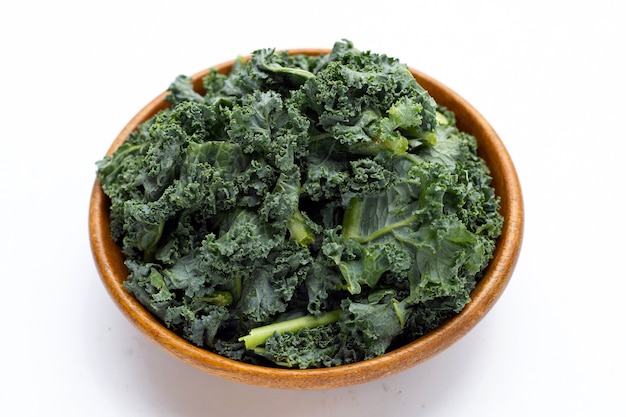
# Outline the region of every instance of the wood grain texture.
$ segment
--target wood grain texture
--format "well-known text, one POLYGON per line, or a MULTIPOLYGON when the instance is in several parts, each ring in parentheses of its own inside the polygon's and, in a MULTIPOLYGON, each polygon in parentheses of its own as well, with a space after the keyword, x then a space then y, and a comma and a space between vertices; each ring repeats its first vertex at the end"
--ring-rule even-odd
MULTIPOLYGON (((190 365, 214 375, 242 383, 266 387, 286 389, 325 389, 360 384, 402 372, 435 356, 453 344, 470 331, 489 311, 501 295, 510 279, 521 249, 524 221, 522 191, 513 162, 500 138, 483 116, 459 95, 433 78, 416 70, 410 69, 415 78, 437 101, 454 112, 460 129, 476 136, 480 156, 485 159, 494 179, 492 184, 501 200, 501 212, 504 217, 504 227, 495 252, 483 278, 472 292, 472 301, 456 316, 432 332, 413 342, 377 358, 353 364, 323 369, 299 370, 279 369, 248 364, 228 359, 192 345, 167 329, 122 287, 128 274, 120 248, 111 240, 109 224, 109 202, 96 179, 92 191, 89 212, 89 230, 92 253, 102 281, 112 299, 130 321, 146 336, 162 349, 190 365)), ((109 148, 107 154, 112 154, 137 126, 167 106, 165 91, 149 103, 125 126, 109 148)), ((195 90, 202 92, 202 78, 208 73, 209 69, 196 73, 192 78, 195 90)), ((325 49, 293 49, 288 53, 315 55, 330 52, 325 49)), ((212 67, 225 74, 231 70, 234 60, 212 67)))

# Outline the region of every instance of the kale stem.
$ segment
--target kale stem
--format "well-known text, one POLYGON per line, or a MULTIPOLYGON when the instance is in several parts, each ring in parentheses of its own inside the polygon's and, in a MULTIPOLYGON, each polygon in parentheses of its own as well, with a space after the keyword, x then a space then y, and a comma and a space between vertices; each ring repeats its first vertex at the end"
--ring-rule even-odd
POLYGON ((361 243, 365 243, 370 242, 377 239, 383 235, 390 233, 399 228, 410 225, 414 220, 413 215, 405 219, 398 222, 393 223, 387 226, 383 227, 372 233, 366 236, 355 236, 354 238, 357 242, 361 243))
POLYGON ((362 210, 362 203, 357 197, 353 197, 350 201, 348 208, 345 210, 343 218, 342 227, 342 235, 345 240, 358 236, 359 226, 362 210))
POLYGON ((230 306, 233 302, 233 296, 230 292, 226 291, 215 291, 215 293, 211 296, 198 298, 198 300, 209 304, 224 306, 230 306))
POLYGON ((423 162, 415 155, 409 152, 407 152, 401 155, 401 156, 407 159, 414 164, 419 164, 423 162))
POLYGON ((280 334, 287 331, 295 332, 303 328, 312 328, 336 322, 339 318, 341 310, 339 309, 324 313, 320 316, 309 315, 267 325, 251 329, 248 335, 238 338, 245 343, 246 349, 253 350, 258 346, 263 345, 267 339, 276 333, 280 334))
POLYGON ((287 220, 287 227, 293 239, 303 246, 307 246, 315 240, 315 236, 313 232, 309 229, 305 223, 305 219, 299 210, 296 210, 291 217, 287 220))
POLYGON ((238 274, 234 278, 234 282, 232 290, 232 294, 235 300, 236 301, 237 301, 241 298, 242 292, 242 276, 238 274))
POLYGON ((366 243, 374 240, 380 237, 385 234, 393 232, 395 229, 409 225, 414 221, 414 217, 410 216, 402 220, 379 229, 373 233, 367 236, 358 236, 354 238, 360 243, 366 243))
POLYGON ((361 243, 366 243, 374 240, 388 233, 392 232, 396 229, 410 224, 415 220, 413 215, 404 219, 381 228, 366 236, 362 236, 359 234, 363 203, 357 198, 355 197, 351 199, 348 207, 344 213, 342 227, 342 235, 345 240, 352 238, 361 243))

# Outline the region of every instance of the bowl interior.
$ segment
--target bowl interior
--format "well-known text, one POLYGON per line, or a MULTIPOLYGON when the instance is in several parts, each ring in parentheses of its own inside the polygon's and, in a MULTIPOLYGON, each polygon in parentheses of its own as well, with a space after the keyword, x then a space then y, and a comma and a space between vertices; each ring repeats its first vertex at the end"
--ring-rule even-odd
MULTIPOLYGON (((497 134, 485 119, 474 108, 455 92, 434 79, 416 70, 410 69, 416 80, 440 103, 456 113, 459 129, 477 137, 479 155, 486 161, 493 177, 493 186, 501 201, 501 212, 504 217, 504 227, 491 262, 472 294, 472 300, 460 313, 432 332, 407 345, 370 360, 331 368, 303 370, 281 369, 248 364, 228 359, 192 345, 166 328, 139 303, 123 286, 127 271, 121 251, 111 238, 109 224, 109 202, 96 179, 92 190, 89 218, 90 243, 97 268, 107 291, 123 313, 141 332, 166 351, 185 362, 204 371, 233 381, 266 387, 290 389, 325 389, 363 383, 404 371, 436 355, 454 343, 473 328, 495 303, 503 291, 511 276, 521 248, 523 225, 523 205, 520 185, 513 162, 497 134)), ((122 130, 106 153, 111 155, 137 126, 168 106, 165 91, 143 108, 122 130)), ((325 49, 293 49, 290 54, 317 55, 330 52, 325 49)), ((209 68, 192 76, 195 90, 202 92, 202 78, 208 73, 209 68)), ((223 73, 229 73, 234 60, 212 67, 223 73)))

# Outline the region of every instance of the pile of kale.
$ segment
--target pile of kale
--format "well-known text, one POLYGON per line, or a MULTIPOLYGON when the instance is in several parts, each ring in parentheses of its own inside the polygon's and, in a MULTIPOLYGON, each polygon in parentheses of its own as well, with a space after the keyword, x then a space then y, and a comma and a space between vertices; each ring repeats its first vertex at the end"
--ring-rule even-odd
POLYGON ((431 96, 417 83, 406 66, 385 55, 359 51, 348 41, 337 42, 329 55, 316 56, 290 55, 270 49, 255 51, 249 61, 238 59, 228 76, 213 71, 203 80, 204 92, 194 92, 189 78, 180 75, 169 89, 171 106, 140 126, 113 154, 97 162, 97 176, 109 200, 112 236, 124 253, 129 274, 125 287, 168 327, 194 344, 233 359, 254 363, 303 368, 335 366, 375 357, 422 336, 460 311, 470 301, 470 293, 492 256, 503 222, 486 164, 477 156, 475 138, 456 129, 454 115, 434 102, 431 96))

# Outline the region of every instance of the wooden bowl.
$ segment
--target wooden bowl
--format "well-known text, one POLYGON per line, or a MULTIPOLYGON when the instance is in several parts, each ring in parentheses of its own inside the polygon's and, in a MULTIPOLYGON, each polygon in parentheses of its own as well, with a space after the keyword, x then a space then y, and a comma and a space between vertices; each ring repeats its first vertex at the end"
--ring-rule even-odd
MULTIPOLYGON (((197 347, 170 331, 141 305, 122 285, 127 276, 123 255, 110 236, 109 219, 109 202, 96 179, 91 196, 89 218, 90 243, 97 268, 104 284, 113 300, 129 320, 151 340, 170 354, 195 367, 214 375, 242 383, 266 387, 289 389, 324 389, 359 384, 399 373, 421 363, 443 351, 469 332, 488 312, 505 289, 515 266, 521 247, 523 228, 523 203, 520 185, 513 163, 505 147, 494 130, 478 111, 456 93, 436 80, 416 70, 410 69, 416 80, 441 104, 446 106, 456 114, 459 129, 477 137, 479 155, 485 160, 493 176, 493 186, 501 201, 501 213, 504 217, 504 226, 492 260, 483 277, 471 294, 472 300, 460 313, 435 330, 413 342, 376 358, 352 364, 322 369, 279 369, 238 362, 197 347)), ((109 149, 107 154, 112 154, 117 148, 138 125, 169 105, 165 100, 165 91, 149 103, 124 127, 109 149)), ((319 55, 330 52, 326 49, 294 49, 289 54, 319 55)), ((192 78, 196 91, 202 91, 202 77, 208 74, 208 69, 195 74, 192 78)), ((213 67, 221 73, 229 73, 234 60, 213 67)))

